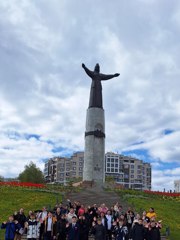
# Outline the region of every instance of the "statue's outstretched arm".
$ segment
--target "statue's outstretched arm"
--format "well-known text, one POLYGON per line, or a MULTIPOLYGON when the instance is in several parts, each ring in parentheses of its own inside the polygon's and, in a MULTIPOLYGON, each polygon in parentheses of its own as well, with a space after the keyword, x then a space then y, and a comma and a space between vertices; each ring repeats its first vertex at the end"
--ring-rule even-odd
POLYGON ((100 74, 101 80, 107 80, 111 79, 115 77, 117 77, 121 74, 117 73, 115 74, 110 74, 108 75, 104 74, 100 74))
POLYGON ((83 62, 82 66, 85 71, 89 77, 93 78, 94 74, 94 72, 90 70, 86 67, 84 63, 83 62))

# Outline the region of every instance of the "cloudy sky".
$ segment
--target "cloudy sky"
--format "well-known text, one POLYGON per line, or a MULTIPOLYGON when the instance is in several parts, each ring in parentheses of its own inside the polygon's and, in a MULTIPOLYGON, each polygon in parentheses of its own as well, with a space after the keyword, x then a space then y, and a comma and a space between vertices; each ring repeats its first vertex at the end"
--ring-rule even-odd
POLYGON ((65 156, 84 149, 84 138, 86 111, 88 105, 91 80, 86 75, 81 67, 83 62, 92 70, 96 63, 100 63, 101 72, 109 74, 119 72, 119 77, 103 83, 103 101, 106 117, 106 151, 113 151, 137 157, 152 164, 153 189, 174 189, 173 181, 180 178, 180 66, 180 2, 175 0, 112 0, 83 1, 77 0, 1 0, 0 5, 0 123, 0 175, 7 177, 15 177, 24 169, 24 165, 32 161, 43 170, 43 161, 53 156, 65 156))

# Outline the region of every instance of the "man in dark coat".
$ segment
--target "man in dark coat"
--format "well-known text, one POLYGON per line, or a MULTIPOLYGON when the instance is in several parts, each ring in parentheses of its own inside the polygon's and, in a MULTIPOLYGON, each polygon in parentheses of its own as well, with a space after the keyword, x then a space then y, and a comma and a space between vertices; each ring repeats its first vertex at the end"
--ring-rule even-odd
POLYGON ((79 223, 79 228, 80 232, 78 233, 80 233, 79 240, 88 240, 89 230, 89 223, 88 219, 86 219, 84 215, 80 216, 79 215, 78 225, 79 223))
POLYGON ((102 224, 102 220, 99 218, 98 217, 97 223, 96 225, 93 221, 92 235, 93 234, 95 238, 95 240, 106 240, 106 229, 102 224))
POLYGON ((156 225, 155 221, 153 221, 150 223, 150 227, 148 231, 147 232, 146 239, 149 240, 161 240, 160 231, 158 227, 156 225))
POLYGON ((26 217, 24 213, 24 209, 22 208, 21 208, 18 213, 14 214, 14 220, 18 221, 18 223, 19 223, 21 227, 19 232, 16 232, 15 239, 17 240, 21 240, 22 235, 24 231, 24 225, 26 221, 26 217))
POLYGON ((130 239, 135 240, 144 240, 145 236, 145 229, 143 225, 143 220, 141 219, 137 220, 136 219, 134 225, 130 234, 130 239))
POLYGON ((77 222, 77 218, 78 217, 74 216, 72 218, 72 223, 69 224, 68 222, 66 226, 67 228, 67 240, 79 240, 79 224, 77 222))
POLYGON ((56 235, 58 240, 66 240, 66 227, 67 221, 64 214, 63 213, 61 217, 56 223, 56 235))

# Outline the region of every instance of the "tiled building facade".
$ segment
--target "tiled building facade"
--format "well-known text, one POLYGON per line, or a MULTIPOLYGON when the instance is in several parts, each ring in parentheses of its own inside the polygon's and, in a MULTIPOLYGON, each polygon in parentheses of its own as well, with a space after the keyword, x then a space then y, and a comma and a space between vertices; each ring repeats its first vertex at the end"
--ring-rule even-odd
MULTIPOLYGON (((141 189, 146 189, 151 190, 151 165, 148 163, 146 163, 141 160, 127 156, 122 155, 113 153, 108 151, 105 156, 105 176, 108 177, 114 178, 115 182, 122 185, 124 188, 141 189)), ((46 181, 50 183, 59 183, 66 184, 70 179, 77 178, 82 178, 84 157, 84 152, 78 152, 73 154, 73 156, 69 158, 59 157, 55 157, 46 161, 45 166, 44 173, 46 181)))
POLYGON ((110 176, 114 178, 116 182, 120 184, 125 188, 140 189, 144 190, 142 189, 150 190, 151 188, 151 166, 149 163, 145 163, 141 160, 131 157, 113 153, 112 152, 108 152, 105 156, 105 170, 106 176, 110 176))
POLYGON ((45 164, 44 174, 46 182, 51 183, 60 183, 65 184, 70 181, 70 179, 74 178, 78 178, 82 177, 83 170, 84 152, 76 152, 78 153, 74 153, 73 156, 69 158, 65 157, 55 157, 51 159, 48 160, 45 164))
POLYGON ((174 188, 176 193, 180 193, 180 180, 175 180, 174 183, 174 188))

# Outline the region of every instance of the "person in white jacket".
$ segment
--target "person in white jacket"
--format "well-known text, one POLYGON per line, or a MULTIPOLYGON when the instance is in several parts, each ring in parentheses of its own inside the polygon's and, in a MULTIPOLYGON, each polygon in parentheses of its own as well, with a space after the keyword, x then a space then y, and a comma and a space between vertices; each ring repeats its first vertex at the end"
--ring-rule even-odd
POLYGON ((30 218, 25 224, 26 229, 27 227, 27 239, 30 240, 36 240, 39 236, 39 232, 40 222, 35 219, 35 217, 36 217, 34 213, 33 212, 30 216, 30 218))

